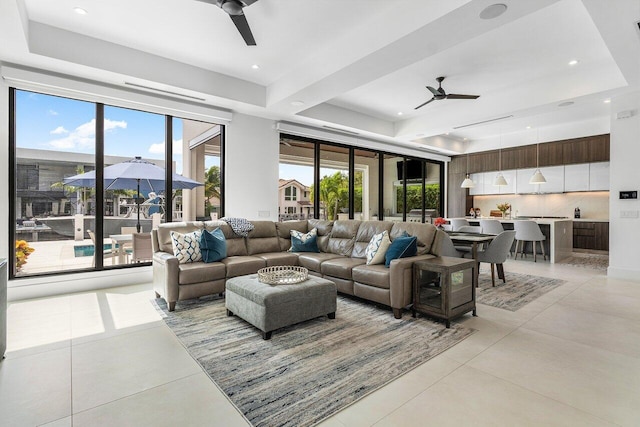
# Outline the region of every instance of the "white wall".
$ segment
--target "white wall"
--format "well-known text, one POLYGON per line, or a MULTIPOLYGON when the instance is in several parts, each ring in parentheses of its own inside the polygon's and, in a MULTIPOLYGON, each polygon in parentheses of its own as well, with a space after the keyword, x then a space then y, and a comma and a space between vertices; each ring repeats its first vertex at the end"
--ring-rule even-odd
POLYGON ((610 202, 610 255, 608 276, 640 281, 640 266, 637 247, 640 240, 640 218, 621 218, 621 213, 631 211, 640 213, 640 200, 618 200, 619 191, 632 190, 640 191, 640 173, 638 169, 640 162, 640 92, 622 96, 612 99, 611 133, 610 186, 611 195, 610 202), (618 113, 631 110, 634 114, 631 118, 616 119, 618 113))
POLYGON ((279 132, 274 130, 274 121, 251 116, 239 114, 234 114, 233 121, 227 126, 226 131, 225 159, 226 163, 225 200, 225 216, 246 218, 252 220, 278 220, 279 143, 279 132))

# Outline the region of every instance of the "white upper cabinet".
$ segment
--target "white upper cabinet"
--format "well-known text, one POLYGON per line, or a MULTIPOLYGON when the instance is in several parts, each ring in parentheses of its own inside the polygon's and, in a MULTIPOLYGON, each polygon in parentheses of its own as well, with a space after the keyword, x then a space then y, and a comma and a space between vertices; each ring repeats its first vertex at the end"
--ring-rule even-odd
POLYGON ((590 179, 589 168, 589 164, 574 164, 570 165, 565 165, 564 169, 565 185, 564 192, 585 191, 589 191, 589 183, 590 179))
POLYGON ((495 186, 494 184, 498 171, 493 171, 491 172, 486 172, 482 175, 484 175, 484 191, 482 194, 492 195, 496 194, 500 194, 500 186, 495 186))
POLYGON ((540 170, 546 179, 547 182, 544 184, 539 184, 538 192, 543 193, 559 193, 563 192, 565 187, 564 184, 564 166, 552 166, 550 167, 544 167, 540 168, 540 170))
POLYGON ((609 162, 600 162, 598 163, 593 163, 589 164, 589 191, 609 191, 609 181, 610 171, 609 162))
POLYGON ((485 194, 484 191, 484 173, 472 173, 474 174, 470 174, 470 177, 475 184, 475 186, 474 187, 469 189, 469 194, 472 195, 478 195, 485 194))
POLYGON ((503 170, 503 174, 508 185, 499 187, 499 194, 513 194, 516 192, 517 170, 503 170))
POLYGON ((538 185, 529 184, 529 181, 534 173, 536 169, 534 168, 528 168, 526 169, 518 169, 516 172, 516 193, 521 194, 533 193, 538 192, 538 185))

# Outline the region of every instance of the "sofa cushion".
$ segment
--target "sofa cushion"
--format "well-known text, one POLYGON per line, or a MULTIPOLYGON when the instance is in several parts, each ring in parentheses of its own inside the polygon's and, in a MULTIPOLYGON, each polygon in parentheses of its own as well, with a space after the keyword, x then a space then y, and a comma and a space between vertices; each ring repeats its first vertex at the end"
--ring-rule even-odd
POLYGON ((385 256, 385 266, 388 267, 393 259, 409 257, 417 255, 417 238, 414 236, 400 236, 394 239, 389 247, 385 256))
POLYGON ((390 237, 392 241, 397 237, 401 236, 405 232, 417 238, 417 254, 422 255, 431 253, 432 247, 437 229, 431 224, 414 223, 402 222, 394 223, 390 233, 390 237))
POLYGON ((244 256, 248 255, 245 238, 235 233, 227 223, 223 221, 209 221, 204 223, 206 229, 218 227, 223 231, 227 244, 227 257, 236 256, 244 256))
POLYGON ((212 231, 205 230, 201 231, 200 248, 202 255, 202 260, 207 263, 218 261, 226 257, 226 241, 223 233, 221 229, 217 228, 212 231))
POLYGON ((228 257, 220 261, 226 266, 226 276, 227 278, 250 274, 255 274, 260 269, 266 267, 266 263, 265 259, 255 256, 235 256, 231 257, 228 257))
POLYGON ((202 256, 200 248, 200 240, 202 232, 201 229, 186 233, 182 233, 175 231, 171 231, 170 234, 172 241, 173 253, 177 258, 179 264, 197 262, 202 260, 202 256))
POLYGON ((324 261, 336 258, 341 258, 341 256, 336 254, 322 252, 318 253, 309 252, 307 253, 299 253, 298 257, 298 261, 299 265, 316 272, 321 273, 321 265, 324 261))
POLYGON ((248 255, 253 255, 263 253, 280 251, 280 246, 278 240, 276 226, 274 222, 270 221, 252 221, 254 228, 248 235, 246 240, 246 244, 248 255))
POLYGON ((334 222, 331 232, 327 248, 327 252, 349 257, 350 257, 353 251, 356 236, 361 223, 361 221, 353 220, 339 220, 334 222))
POLYGON ((322 262, 321 267, 321 271, 323 275, 336 277, 349 280, 352 279, 352 268, 359 265, 365 264, 366 260, 359 258, 335 258, 322 262))
POLYGON ((213 262, 206 264, 202 262, 194 262, 187 264, 180 264, 178 267, 178 283, 181 285, 190 285, 195 283, 210 282, 210 281, 224 279, 226 270, 224 265, 220 262, 213 262))
POLYGON ((352 270, 352 277, 353 281, 359 283, 384 289, 390 289, 390 269, 386 268, 383 263, 376 265, 365 265, 355 266, 352 270))
POLYGON ((353 251, 351 255, 352 257, 361 258, 366 258, 366 249, 374 235, 380 234, 384 231, 390 232, 394 222, 386 221, 362 221, 358 229, 354 245, 353 251))
POLYGON ((275 223, 276 228, 279 242, 280 251, 286 251, 290 249, 291 245, 291 231, 294 230, 305 234, 308 230, 307 225, 307 221, 286 221, 284 222, 279 222, 275 223))
POLYGON ((159 225, 157 231, 159 250, 173 255, 173 249, 172 240, 170 234, 171 231, 175 231, 181 233, 185 233, 203 229, 203 223, 198 221, 193 222, 178 222, 164 223, 159 225))
POLYGON ((377 234, 372 237, 366 249, 366 264, 368 265, 383 264, 385 261, 386 252, 391 244, 388 233, 385 229, 382 233, 377 234))
POLYGON ((181 285, 185 285, 206 282, 217 280, 224 279, 226 270, 225 265, 219 262, 208 263, 196 262, 197 263, 180 264, 178 267, 179 271, 178 282, 181 285))
POLYGON ((317 245, 321 252, 329 252, 328 247, 329 240, 332 230, 335 221, 330 221, 310 219, 308 222, 308 231, 316 227, 318 231, 317 245))
POLYGON ((254 256, 264 259, 267 267, 272 266, 287 266, 291 265, 296 266, 298 265, 298 254, 289 252, 273 252, 269 253, 257 254, 254 256))

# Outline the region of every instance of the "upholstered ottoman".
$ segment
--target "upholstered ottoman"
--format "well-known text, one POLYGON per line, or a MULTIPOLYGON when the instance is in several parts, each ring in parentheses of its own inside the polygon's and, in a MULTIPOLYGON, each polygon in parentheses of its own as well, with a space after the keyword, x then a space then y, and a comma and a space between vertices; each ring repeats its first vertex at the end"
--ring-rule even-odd
POLYGON ((225 303, 228 316, 236 315, 261 330, 263 339, 270 339, 274 330, 318 317, 326 315, 331 319, 335 318, 337 292, 335 284, 329 280, 313 276, 309 276, 308 280, 296 284, 276 285, 271 285, 259 282, 257 273, 228 279, 226 283, 225 303))

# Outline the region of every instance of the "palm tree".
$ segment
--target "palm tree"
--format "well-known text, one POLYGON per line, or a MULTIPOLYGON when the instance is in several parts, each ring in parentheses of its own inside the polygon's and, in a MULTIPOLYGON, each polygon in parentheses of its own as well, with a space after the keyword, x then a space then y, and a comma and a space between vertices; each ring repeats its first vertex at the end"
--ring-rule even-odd
POLYGON ((211 211, 212 207, 210 200, 213 198, 220 200, 220 167, 214 165, 207 170, 205 174, 205 208, 207 216, 211 211))

